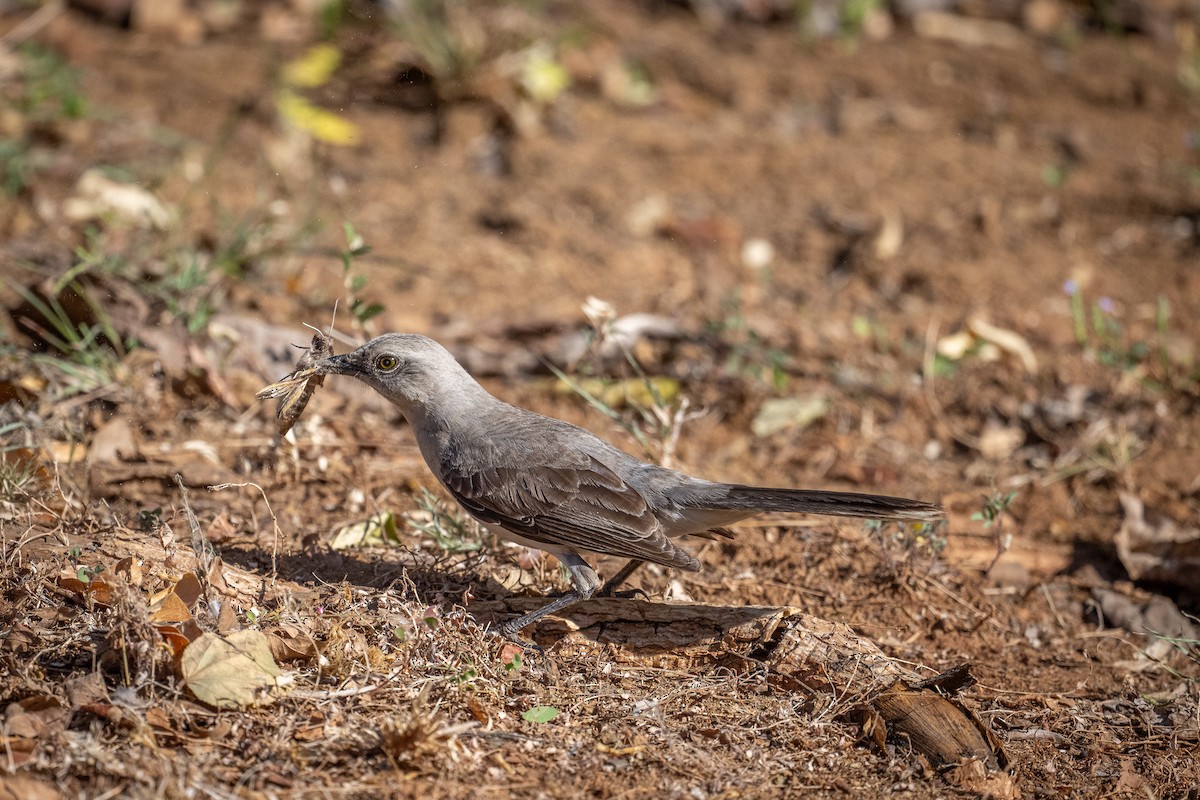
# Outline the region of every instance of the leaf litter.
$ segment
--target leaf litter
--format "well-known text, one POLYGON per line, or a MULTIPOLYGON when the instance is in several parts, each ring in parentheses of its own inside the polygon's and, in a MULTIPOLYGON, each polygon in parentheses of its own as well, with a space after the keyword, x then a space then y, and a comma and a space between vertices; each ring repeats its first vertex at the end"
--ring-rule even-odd
MULTIPOLYGON (((39 798, 54 780, 70 795, 379 795, 389 792, 450 796, 496 794, 714 796, 946 795, 939 772, 873 723, 862 739, 849 717, 856 686, 816 691, 810 674, 772 671, 766 658, 697 661, 672 642, 644 657, 603 636, 583 637, 560 620, 552 661, 488 647, 478 611, 501 595, 493 576, 525 558, 524 592, 561 591, 561 576, 540 561, 502 549, 477 558, 419 548, 411 530, 386 555, 361 547, 330 553, 327 533, 364 509, 399 508, 428 477, 402 447, 364 440, 361 429, 389 419, 372 411, 355 431, 336 418, 285 458, 255 419, 214 413, 187 390, 236 409, 249 397, 186 339, 178 357, 138 348, 123 370, 149 354, 187 391, 148 379, 134 396, 81 395, 47 415, 93 431, 113 412, 130 417, 136 446, 100 441, 96 465, 86 465, 86 443, 61 434, 9 452, 33 473, 5 502, 0 696, 6 698, 0 790, 39 798), (193 642, 228 628, 230 613, 239 627, 262 631, 301 688, 261 706, 215 711, 190 695, 178 664, 193 642), (179 442, 195 429, 212 444, 205 458, 263 478, 286 532, 278 581, 263 579, 266 537, 280 532, 254 499, 196 493, 196 524, 230 562, 196 559, 161 528, 133 521, 156 507, 170 523, 180 517, 170 478, 179 470, 193 489, 207 485, 195 453, 176 446, 170 465, 141 472, 151 442, 179 442), (563 712, 551 724, 524 723, 523 714, 540 704, 563 712), (363 495, 359 509, 345 510, 349 486, 363 495)), ((1177 636, 1145 587, 1091 564, 1119 523, 1117 488, 1177 520, 1176 530, 1140 514, 1128 551, 1187 578, 1195 507, 1193 471, 1168 443, 1194 440, 1194 379, 1174 394, 1147 389, 1145 364, 1114 382, 1056 337, 1056 313, 1033 272, 1004 284, 1011 269, 991 256, 999 239, 1019 245, 1033 264, 1058 258, 1067 231, 1081 259, 1098 226, 1113 243, 1094 267, 1097 281, 1111 281, 1131 259, 1158 267, 1152 229, 1134 218, 1122 229, 1065 203, 1048 219, 1018 198, 1058 194, 1001 179, 964 204, 939 195, 938 239, 980 254, 957 267, 971 293, 948 297, 943 277, 910 256, 928 234, 923 180, 906 184, 905 235, 878 236, 874 256, 895 266, 880 271, 865 248, 833 242, 853 262, 839 279, 855 305, 877 296, 861 275, 902 296, 900 321, 883 310, 872 340, 838 346, 846 304, 786 264, 820 258, 831 237, 860 234, 813 229, 779 249, 768 287, 745 285, 744 315, 774 340, 798 344, 790 373, 824 381, 834 363, 878 371, 866 395, 828 386, 829 414, 733 456, 733 469, 863 483, 888 480, 891 452, 916 485, 961 493, 947 559, 931 558, 924 539, 901 532, 760 524, 702 552, 721 564, 695 578, 645 574, 651 591, 678 579, 699 605, 799 604, 865 631, 889 656, 938 668, 962 655, 974 661, 983 680, 968 698, 1014 751, 1017 782, 1028 796, 1113 793, 1186 797, 1196 784, 1196 635, 1177 636), (886 386, 889 375, 913 371, 893 337, 920 314, 976 305, 985 269, 993 329, 967 323, 966 335, 934 349, 960 378, 941 377, 931 430, 911 393, 886 386), (1041 406, 1065 384, 1087 386, 1087 414, 1138 416, 1149 456, 1132 465, 1082 441, 1074 422, 1057 423, 1041 406), (1030 580, 1022 587, 962 566, 974 549, 993 559, 990 533, 971 524, 981 488, 1024 487, 1011 524, 1030 580), (989 430, 1005 434, 989 450, 1004 457, 982 464, 950 441, 981 441, 989 430), (789 319, 800 296, 820 309, 828 329, 789 319), (1059 483, 1038 485, 1047 465, 1063 473, 1059 483)), ((740 80, 768 59, 743 59, 715 79, 705 71, 703 37, 692 54, 678 48, 679 14, 664 42, 657 22, 645 26, 647 71, 663 83, 656 125, 688 108, 695 88, 736 98, 740 80), (685 67, 699 77, 682 85, 669 77, 685 67)), ((770 391, 703 365, 721 358, 683 335, 670 365, 738 430, 770 391)), ((861 185, 871 160, 845 158, 846 135, 832 131, 870 100, 835 96, 831 131, 789 150, 811 152, 824 167, 811 175, 812 196, 846 197, 835 184, 861 185)), ((853 58, 837 61, 850 82, 887 98, 900 93, 878 70, 911 76, 887 42, 873 45, 871 72, 853 58)), ((414 261, 494 263, 494 231, 483 251, 465 227, 461 249, 411 236, 414 261)), ((1125 176, 1129 165, 1098 136, 1089 139, 1079 186, 1102 192, 1106 163, 1125 176)), ((290 430, 320 384, 299 372, 281 394, 275 422, 290 430)), ((662 278, 653 249, 679 259, 670 236, 632 242, 638 280, 662 278)), ((438 286, 416 298, 429 306, 428 331, 460 312, 461 296, 438 286)), ((722 264, 704 243, 739 220, 716 214, 685 242, 699 263, 722 264)), ((1063 127, 1073 127, 1072 99, 1049 81, 1017 80, 1038 87, 1029 107, 1062 106, 1063 127)), ((41 409, 44 384, 25 375, 0 380, 6 395, 41 409)), ((576 413, 569 403, 529 390, 528 372, 510 367, 515 392, 553 412, 576 413)), ((529 340, 516 335, 486 342, 511 365, 530 359, 529 340)), ((477 316, 509 314, 514 296, 498 289, 477 294, 477 316)), ((720 459, 735 444, 700 427, 687 445, 720 459)), ((1060 66, 1069 71, 1112 50, 1086 36, 1060 66)), ((716 306, 729 287, 716 267, 708 271, 709 313, 743 314, 716 306)), ((1008 111, 1003 126, 1036 140, 1024 101, 1008 111)), ((761 175, 765 190, 787 198, 791 164, 761 175)), ((1153 112, 1177 108, 1152 73, 1144 74, 1153 112)), ((1186 190, 1162 186, 1164 210, 1186 221, 1186 190)), ((264 315, 251 273, 229 298, 264 315)), ((740 141, 729 168, 744 170, 754 131, 730 124, 740 141)), ((786 202, 759 227, 791 230, 797 209, 786 202)), ((920 132, 953 157, 961 130, 920 132)), ((779 89, 801 99, 816 89, 777 71, 779 89)), ((521 283, 521 299, 537 304, 557 282, 521 283)), ((186 52, 171 52, 154 66, 176 81, 186 52)), ((669 311, 688 323, 694 298, 681 288, 669 311)), ((970 787, 980 763, 951 768, 953 786, 970 787)), ((423 169, 453 194, 479 185, 423 169)), ((596 204, 616 190, 593 170, 588 173, 596 204)), ((141 315, 143 342, 166 315, 155 307, 141 315)), ((579 227, 570 232, 605 257, 616 253, 579 227)), ((744 26, 739 34, 769 51, 772 35, 744 26)), ((664 184, 649 191, 681 192, 668 171, 646 171, 664 184)), ((542 224, 516 206, 503 210, 519 227, 542 224)), ((427 206, 430 186, 413 174, 413 202, 427 206)), ((269 313, 295 315, 298 300, 281 295, 269 313)), ((537 253, 549 271, 565 268, 552 246, 537 253)), ((1143 50, 1147 65, 1173 76, 1176 67, 1143 50)), ((556 142, 540 141, 548 158, 571 158, 556 142)), ((1137 293, 1148 274, 1135 267, 1125 290, 1137 293)), ((909 134, 899 112, 886 145, 909 134)), ((38 189, 39 203, 54 199, 53 178, 38 189)), ((642 120, 625 114, 620 129, 638 130, 642 120)), ((785 113, 773 137, 799 123, 785 113)), ((1018 79, 1034 75, 1023 61, 1012 65, 1018 79)), ((969 174, 947 171, 970 193, 969 174)), ((98 25, 85 35, 114 43, 98 25)), ((1118 58, 1109 79, 1127 80, 1118 58)), ((605 11, 620 23, 637 11, 605 11)), ((656 133, 664 156, 679 155, 656 133)), ((792 36, 782 52, 799 59, 792 36)), ((952 67, 963 54, 941 51, 952 67)))

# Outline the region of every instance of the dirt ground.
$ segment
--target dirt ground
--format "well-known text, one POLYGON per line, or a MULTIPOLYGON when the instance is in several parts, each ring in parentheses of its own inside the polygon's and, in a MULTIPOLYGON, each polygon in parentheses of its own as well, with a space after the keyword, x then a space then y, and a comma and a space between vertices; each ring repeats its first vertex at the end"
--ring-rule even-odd
POLYGON ((813 5, 801 20, 789 3, 614 3, 336 3, 145 3, 129 3, 1 4, 0 225, 0 545, 0 798, 195 797, 1200 797, 1200 369, 1200 60, 1195 9, 1171 4, 875 4, 813 5), (735 526, 736 539, 692 542, 702 573, 647 568, 631 583, 646 596, 585 605, 530 631, 546 653, 524 653, 487 632, 492 622, 569 586, 555 560, 498 540, 463 516, 425 468, 401 416, 362 386, 331 376, 286 438, 276 436, 275 406, 253 394, 291 370, 305 343, 334 319, 339 353, 381 331, 418 331, 441 341, 498 397, 584 426, 624 448, 712 479, 902 495, 943 503, 948 519, 933 528, 769 516, 735 526), (905 686, 964 665, 974 680, 953 698, 990 733, 987 757, 940 760, 880 708, 881 689, 854 653, 869 652, 905 686), (197 652, 214 637, 270 646, 255 662, 197 652), (833 657, 784 653, 779 632, 813 635, 833 657))

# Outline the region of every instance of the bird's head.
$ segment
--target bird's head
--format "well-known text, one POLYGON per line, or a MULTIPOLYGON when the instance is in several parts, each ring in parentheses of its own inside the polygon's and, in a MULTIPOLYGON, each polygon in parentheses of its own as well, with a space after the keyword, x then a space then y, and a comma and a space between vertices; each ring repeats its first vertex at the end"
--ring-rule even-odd
POLYGON ((427 337, 415 334, 389 333, 375 338, 351 352, 326 358, 316 366, 322 374, 354 376, 373 388, 408 414, 442 398, 478 386, 445 348, 427 337))

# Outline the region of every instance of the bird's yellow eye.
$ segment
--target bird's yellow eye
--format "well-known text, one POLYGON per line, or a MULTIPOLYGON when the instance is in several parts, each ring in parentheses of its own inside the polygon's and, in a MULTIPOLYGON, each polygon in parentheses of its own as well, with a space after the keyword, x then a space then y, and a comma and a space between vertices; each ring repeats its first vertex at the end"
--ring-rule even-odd
POLYGON ((389 372, 395 369, 398 364, 398 360, 395 356, 387 354, 379 356, 375 361, 377 369, 383 372, 389 372))

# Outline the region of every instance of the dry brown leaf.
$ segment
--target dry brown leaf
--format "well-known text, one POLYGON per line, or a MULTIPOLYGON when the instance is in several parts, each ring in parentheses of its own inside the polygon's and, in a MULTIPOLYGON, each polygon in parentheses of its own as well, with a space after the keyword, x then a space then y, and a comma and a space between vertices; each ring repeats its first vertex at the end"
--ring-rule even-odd
POLYGON ((274 691, 281 687, 280 677, 282 673, 272 657, 267 638, 260 631, 242 630, 223 637, 209 633, 203 634, 184 651, 180 665, 184 682, 199 700, 219 708, 240 708, 271 703, 274 699, 274 691))
POLYGON ((99 428, 93 436, 88 452, 88 460, 93 464, 104 464, 138 459, 139 453, 134 437, 132 426, 128 418, 124 416, 114 416, 99 428))
POLYGON ((381 512, 359 522, 344 526, 335 532, 329 546, 334 552, 358 547, 387 545, 400 542, 400 536, 397 528, 395 515, 390 512, 381 512))
POLYGON ((813 394, 808 396, 768 399, 764 402, 751 423, 752 432, 759 437, 767 437, 784 430, 800 430, 826 415, 830 408, 829 400, 822 394, 813 394))
POLYGON ((190 643, 189 639, 176 627, 172 625, 161 624, 154 627, 171 649, 176 660, 179 660, 187 647, 190 643))
POLYGON ((91 703, 104 702, 108 701, 108 691, 100 672, 90 672, 85 674, 68 677, 64 682, 64 686, 71 708, 75 709, 91 703))
POLYGON ((117 562, 114 568, 114 572, 121 577, 132 586, 140 587, 144 577, 141 559, 133 557, 127 557, 117 562))
POLYGON ((197 602, 203 594, 203 588, 199 580, 195 574, 190 572, 185 574, 173 588, 173 593, 177 595, 189 609, 194 609, 197 602))
MULTIPOLYGON (((12 775, 0 775, 0 800, 58 800, 62 796, 55 787, 31 777, 12 775)), ((28 758, 28 753, 24 753, 25 758, 19 758, 21 751, 14 752, 13 764, 18 765, 28 758)), ((7 744, 4 737, 0 737, 0 744, 7 744)))
POLYGON ((222 603, 219 611, 216 625, 218 633, 224 635, 236 630, 240 627, 240 623, 233 605, 230 601, 222 603))
POLYGON ((293 738, 298 741, 307 742, 316 741, 325 738, 325 726, 323 722, 298 727, 294 733, 293 738))
POLYGON ((191 619, 191 613, 186 604, 173 592, 169 592, 163 598, 158 607, 151 611, 149 618, 152 623, 179 623, 191 619))
POLYGON ((99 606, 107 607, 111 604, 113 592, 112 587, 106 582, 102 580, 93 580, 86 582, 72 575, 73 576, 59 576, 58 585, 62 588, 74 593, 89 603, 99 606))
POLYGON ((311 637, 288 636, 272 633, 267 635, 267 637, 271 653, 278 662, 295 661, 307 661, 318 656, 319 652, 315 642, 311 637))
POLYGON ((29 739, 34 739, 51 730, 58 730, 63 726, 69 714, 69 710, 56 696, 45 694, 38 694, 8 705, 5 711, 4 722, 4 729, 6 733, 29 739))
POLYGON ((169 732, 174 732, 174 728, 168 715, 161 707, 151 707, 145 711, 145 721, 152 727, 160 731, 169 732))

